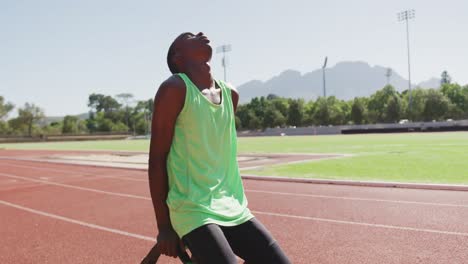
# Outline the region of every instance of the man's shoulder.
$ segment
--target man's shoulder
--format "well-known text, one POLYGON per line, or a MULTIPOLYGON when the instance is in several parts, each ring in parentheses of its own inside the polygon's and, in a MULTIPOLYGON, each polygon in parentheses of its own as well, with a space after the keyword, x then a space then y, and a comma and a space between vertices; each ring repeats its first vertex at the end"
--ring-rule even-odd
POLYGON ((174 74, 161 83, 161 84, 159 89, 163 89, 180 90, 185 90, 185 83, 182 79, 182 78, 177 75, 174 74))
POLYGON ((239 93, 237 89, 236 89, 234 85, 228 82, 225 82, 220 80, 219 82, 223 83, 225 87, 229 89, 230 90, 232 94, 238 95, 239 93))
POLYGON ((163 98, 167 99, 171 101, 171 103, 174 103, 174 100, 177 101, 183 102, 185 97, 186 91, 186 87, 184 82, 180 77, 176 75, 173 75, 169 77, 169 78, 162 82, 158 89, 156 96, 156 98, 163 98))

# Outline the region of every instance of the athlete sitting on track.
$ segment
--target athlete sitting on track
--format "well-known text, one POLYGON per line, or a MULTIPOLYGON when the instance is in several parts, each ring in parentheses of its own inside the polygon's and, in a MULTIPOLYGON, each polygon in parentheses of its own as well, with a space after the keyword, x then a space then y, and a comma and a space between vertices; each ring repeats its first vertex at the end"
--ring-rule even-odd
POLYGON ((267 230, 249 211, 236 159, 237 143, 234 114, 239 98, 237 91, 223 82, 213 79, 210 69, 212 50, 207 37, 202 34, 183 33, 174 40, 169 49, 167 57, 168 66, 173 75, 161 84, 155 98, 149 161, 149 184, 159 232, 157 238, 160 252, 165 255, 176 257, 178 246, 187 245, 198 264, 209 264, 237 263, 236 255, 250 263, 291 263, 283 251, 267 230))

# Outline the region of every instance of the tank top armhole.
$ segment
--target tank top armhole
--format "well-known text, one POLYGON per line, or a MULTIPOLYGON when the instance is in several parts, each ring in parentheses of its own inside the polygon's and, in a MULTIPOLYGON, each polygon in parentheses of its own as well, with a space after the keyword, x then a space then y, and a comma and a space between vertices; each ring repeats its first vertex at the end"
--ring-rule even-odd
POLYGON ((233 104, 232 101, 232 90, 225 82, 220 80, 216 80, 216 81, 222 90, 223 97, 227 97, 225 96, 226 94, 228 98, 227 100, 231 105, 233 104))
POLYGON ((181 73, 176 73, 178 74, 174 74, 178 77, 184 82, 185 86, 185 95, 183 108, 181 110, 179 114, 179 116, 186 112, 189 104, 190 102, 190 95, 191 89, 189 89, 189 86, 186 79, 187 77, 185 74, 181 73))

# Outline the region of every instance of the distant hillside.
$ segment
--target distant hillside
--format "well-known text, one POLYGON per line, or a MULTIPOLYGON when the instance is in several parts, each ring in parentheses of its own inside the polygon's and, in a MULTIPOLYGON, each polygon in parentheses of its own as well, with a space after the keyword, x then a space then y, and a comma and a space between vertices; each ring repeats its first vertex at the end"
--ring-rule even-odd
MULTIPOLYGON (((334 66, 326 69, 326 80, 327 96, 335 95, 338 98, 348 100, 357 97, 369 96, 387 84, 387 78, 385 75, 388 67, 376 66, 372 67, 368 64, 364 62, 340 62, 334 66)), ((250 81, 239 86, 238 89, 241 95, 241 103, 249 102, 254 97, 265 96, 269 94, 275 94, 283 97, 313 99, 323 95, 323 88, 322 69, 317 70, 303 74, 294 70, 286 70, 274 77, 264 82, 257 80, 250 81)), ((408 81, 401 77, 397 72, 393 71, 390 82, 399 92, 407 89, 408 81)), ((433 78, 428 81, 413 86, 417 86, 425 88, 437 88, 441 80, 433 78)))
MULTIPOLYGON (((49 124, 55 122, 59 122, 63 120, 64 118, 64 116, 49 116, 51 117, 46 117, 44 121, 45 124, 49 124)), ((81 113, 83 114, 76 115, 79 119, 84 120, 88 119, 89 117, 89 113, 81 113)))
POLYGON ((429 88, 439 88, 441 83, 441 79, 437 78, 432 78, 428 80, 420 83, 417 85, 418 87, 429 88))

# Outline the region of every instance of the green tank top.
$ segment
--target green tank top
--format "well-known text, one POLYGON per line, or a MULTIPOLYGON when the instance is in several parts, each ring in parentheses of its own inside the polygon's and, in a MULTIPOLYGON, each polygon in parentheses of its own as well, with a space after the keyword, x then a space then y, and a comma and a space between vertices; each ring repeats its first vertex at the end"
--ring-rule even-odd
POLYGON ((168 181, 169 189, 167 200, 172 226, 181 238, 196 228, 206 224, 212 223, 224 226, 235 226, 250 220, 253 216, 247 207, 247 202, 239 171, 237 159, 237 139, 231 91, 222 81, 215 81, 221 89, 221 102, 218 106, 207 99, 185 74, 176 74, 185 82, 186 94, 184 105, 176 121, 173 139, 167 162, 168 181))

